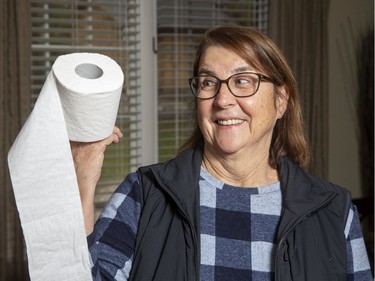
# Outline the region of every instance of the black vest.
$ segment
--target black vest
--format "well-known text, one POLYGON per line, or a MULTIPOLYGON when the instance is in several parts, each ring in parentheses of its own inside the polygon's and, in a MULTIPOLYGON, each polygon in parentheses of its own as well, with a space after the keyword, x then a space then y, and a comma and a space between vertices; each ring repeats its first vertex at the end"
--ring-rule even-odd
MULTIPOLYGON (((129 281, 199 281, 200 256, 199 177, 202 154, 200 149, 186 151, 169 162, 140 168, 138 172, 143 194, 142 210, 133 262, 129 281)), ((275 258, 275 281, 299 280, 304 281, 333 281, 346 279, 346 241, 344 233, 345 224, 351 201, 349 192, 342 188, 318 179, 307 174, 288 158, 284 158, 280 165, 279 170, 283 195, 283 209, 278 231, 278 240, 275 258)))

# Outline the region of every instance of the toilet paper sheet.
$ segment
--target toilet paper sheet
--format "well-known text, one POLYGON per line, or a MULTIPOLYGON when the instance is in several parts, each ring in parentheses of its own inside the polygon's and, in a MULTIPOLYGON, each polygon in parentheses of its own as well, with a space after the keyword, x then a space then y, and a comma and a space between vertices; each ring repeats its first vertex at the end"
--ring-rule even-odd
POLYGON ((39 280, 91 280, 90 263, 78 186, 70 147, 69 140, 88 142, 104 139, 112 133, 117 114, 123 82, 123 73, 117 63, 105 55, 86 53, 76 53, 58 57, 48 76, 32 111, 8 153, 8 164, 17 206, 26 243, 30 277, 32 281, 39 280))

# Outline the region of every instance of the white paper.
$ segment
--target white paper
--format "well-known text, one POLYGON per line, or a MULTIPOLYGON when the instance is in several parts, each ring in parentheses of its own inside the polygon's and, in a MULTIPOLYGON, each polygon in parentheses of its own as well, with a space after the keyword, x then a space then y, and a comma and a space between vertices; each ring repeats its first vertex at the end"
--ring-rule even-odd
POLYGON ((55 62, 32 111, 8 153, 8 162, 13 188, 26 243, 30 277, 32 281, 69 280, 92 280, 85 230, 76 176, 69 143, 69 139, 84 142, 100 140, 111 134, 115 123, 123 82, 123 74, 120 67, 112 59, 99 54, 75 53, 59 57, 55 62), (81 68, 88 71, 87 75, 77 71, 81 68))

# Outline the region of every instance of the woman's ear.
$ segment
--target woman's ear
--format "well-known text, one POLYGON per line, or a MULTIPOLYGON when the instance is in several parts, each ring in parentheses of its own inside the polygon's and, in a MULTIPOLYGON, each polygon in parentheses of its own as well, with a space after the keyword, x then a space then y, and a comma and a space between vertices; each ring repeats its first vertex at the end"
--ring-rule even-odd
POLYGON ((277 90, 276 103, 277 115, 277 119, 278 119, 282 118, 288 106, 289 94, 285 86, 279 86, 277 90))

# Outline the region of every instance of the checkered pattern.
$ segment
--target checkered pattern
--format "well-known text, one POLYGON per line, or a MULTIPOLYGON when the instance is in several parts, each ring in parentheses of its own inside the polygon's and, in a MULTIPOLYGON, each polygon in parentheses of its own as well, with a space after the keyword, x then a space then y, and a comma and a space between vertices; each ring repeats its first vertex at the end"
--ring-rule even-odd
POLYGON ((200 181, 201 200, 201 280, 271 280, 273 275, 273 253, 277 227, 280 218, 281 206, 281 193, 279 183, 260 188, 243 188, 226 185, 209 175, 203 168, 200 181))
MULTIPOLYGON (((214 178, 202 168, 200 182, 201 214, 201 281, 248 280, 255 280, 264 281, 273 280, 273 256, 275 243, 276 227, 280 218, 281 204, 281 195, 279 183, 260 188, 242 188, 226 185, 214 178)), ((113 195, 95 226, 95 230, 88 238, 88 242, 92 260, 92 271, 94 280, 128 280, 131 267, 138 224, 141 212, 140 197, 140 188, 136 173, 128 175, 113 195)), ((348 280, 359 281, 372 280, 369 264, 367 257, 356 209, 352 206, 345 231, 348 240, 347 244, 348 254, 348 280)))
POLYGON ((103 211, 95 226, 94 232, 88 238, 88 243, 93 266, 92 269, 93 279, 96 280, 109 280, 128 280, 131 267, 139 221, 141 209, 140 200, 141 196, 138 179, 136 173, 131 173, 126 178, 111 197, 106 207, 103 211))
POLYGON ((348 269, 347 267, 348 274, 347 281, 355 280, 374 280, 369 278, 369 262, 367 257, 364 253, 365 245, 364 240, 362 235, 360 223, 357 214, 356 206, 352 206, 349 214, 345 232, 347 239, 347 252, 349 257, 355 257, 355 259, 348 259, 348 269))

